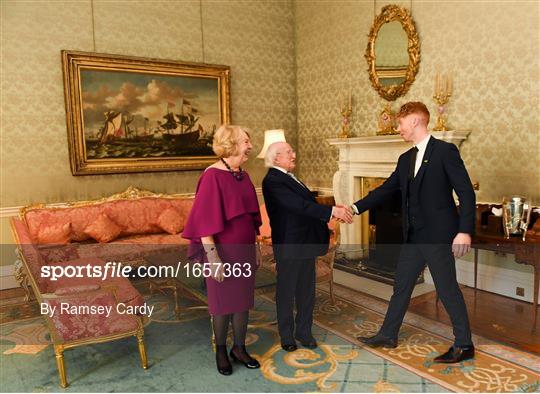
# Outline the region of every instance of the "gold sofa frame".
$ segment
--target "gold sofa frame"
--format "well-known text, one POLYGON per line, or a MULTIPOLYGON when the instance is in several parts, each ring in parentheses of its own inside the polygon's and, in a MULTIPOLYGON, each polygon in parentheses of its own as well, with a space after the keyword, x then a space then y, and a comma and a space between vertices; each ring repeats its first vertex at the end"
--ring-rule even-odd
MULTIPOLYGON (((47 314, 46 322, 51 334, 54 349, 61 387, 65 389, 68 385, 64 356, 64 351, 68 349, 86 345, 108 342, 133 336, 137 338, 138 347, 142 368, 146 370, 148 366, 147 354, 144 342, 144 328, 141 317, 133 316, 137 321, 137 329, 121 333, 71 341, 63 341, 52 319, 47 314)), ((126 191, 103 198, 94 200, 69 202, 64 204, 36 204, 21 208, 18 216, 26 226, 25 213, 31 210, 44 208, 53 209, 61 209, 101 204, 108 201, 125 200, 134 200, 142 198, 188 198, 192 195, 168 195, 155 193, 130 186, 126 191)), ((94 291, 82 292, 65 296, 59 296, 48 293, 42 294, 29 268, 21 247, 17 246, 19 258, 22 264, 15 271, 15 278, 26 292, 25 301, 32 299, 30 287, 39 303, 51 299, 68 299, 74 296, 113 292, 114 299, 118 302, 115 286, 104 286, 94 291)), ((11 229, 15 242, 20 246, 20 240, 12 222, 11 229)))

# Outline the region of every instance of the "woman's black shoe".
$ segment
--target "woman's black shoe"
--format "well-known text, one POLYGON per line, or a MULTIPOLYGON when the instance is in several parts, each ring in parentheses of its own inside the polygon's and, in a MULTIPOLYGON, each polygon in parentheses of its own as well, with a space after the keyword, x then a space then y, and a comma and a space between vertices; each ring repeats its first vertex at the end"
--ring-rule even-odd
POLYGON ((242 363, 246 367, 249 369, 255 369, 260 368, 260 365, 258 361, 250 356, 247 352, 245 346, 235 346, 231 349, 230 354, 231 358, 236 362, 242 363), (245 356, 244 359, 247 359, 247 361, 242 360, 238 357, 235 355, 234 350, 235 348, 245 356))
POLYGON ((227 356, 227 350, 225 345, 217 345, 216 348, 216 361, 217 369, 220 374, 228 376, 232 374, 232 366, 227 356))

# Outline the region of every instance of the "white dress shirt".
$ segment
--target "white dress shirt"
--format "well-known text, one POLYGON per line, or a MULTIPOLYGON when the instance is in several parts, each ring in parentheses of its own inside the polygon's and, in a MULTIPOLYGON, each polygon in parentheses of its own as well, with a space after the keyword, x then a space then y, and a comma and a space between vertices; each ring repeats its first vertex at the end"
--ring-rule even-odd
POLYGON ((278 170, 288 175, 298 183, 304 187, 306 187, 293 173, 288 171, 281 167, 277 166, 273 166, 273 168, 278 170))
MULTIPOLYGON (((415 146, 418 150, 416 157, 414 175, 416 176, 421 166, 427 145, 432 135, 428 134, 423 140, 416 145, 415 146)), ((360 214, 355 204, 351 204, 351 208, 356 215, 360 214)))
POLYGON ((431 137, 432 136, 428 134, 423 140, 416 145, 415 145, 418 150, 416 157, 415 168, 414 173, 415 177, 421 166, 427 145, 431 137))
POLYGON ((286 174, 288 173, 288 171, 281 167, 277 166, 273 166, 273 168, 278 170, 286 174))

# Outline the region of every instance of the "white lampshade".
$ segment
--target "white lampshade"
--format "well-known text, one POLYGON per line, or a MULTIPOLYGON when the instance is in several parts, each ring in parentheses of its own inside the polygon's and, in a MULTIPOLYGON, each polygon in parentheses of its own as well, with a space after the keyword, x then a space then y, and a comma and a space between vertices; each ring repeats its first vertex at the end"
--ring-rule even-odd
POLYGON ((278 142, 286 142, 284 131, 283 129, 278 129, 274 130, 266 130, 264 136, 264 144, 262 149, 257 158, 264 158, 267 150, 269 146, 273 143, 278 142))

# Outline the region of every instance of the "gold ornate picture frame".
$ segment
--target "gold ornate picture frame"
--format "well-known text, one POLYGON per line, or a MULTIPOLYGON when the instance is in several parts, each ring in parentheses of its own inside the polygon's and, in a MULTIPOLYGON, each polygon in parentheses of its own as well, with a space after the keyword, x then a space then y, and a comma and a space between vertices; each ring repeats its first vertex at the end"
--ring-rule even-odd
POLYGON ((394 5, 388 5, 382 8, 381 12, 375 19, 371 28, 365 55, 368 65, 368 73, 372 85, 381 97, 389 101, 394 101, 399 97, 405 95, 414 81, 419 68, 420 58, 420 43, 418 33, 410 13, 407 9, 394 5), (375 43, 379 32, 382 26, 393 21, 398 21, 401 25, 407 36, 407 49, 409 62, 406 68, 376 70, 376 64, 375 43), (380 79, 384 77, 390 80, 395 79, 400 80, 400 83, 394 83, 384 84, 380 79))
POLYGON ((214 131, 222 124, 230 123, 230 70, 229 66, 191 63, 174 61, 62 50, 62 59, 67 126, 71 171, 73 175, 82 175, 203 169, 216 159, 211 146, 214 131))

